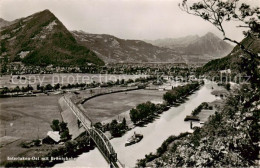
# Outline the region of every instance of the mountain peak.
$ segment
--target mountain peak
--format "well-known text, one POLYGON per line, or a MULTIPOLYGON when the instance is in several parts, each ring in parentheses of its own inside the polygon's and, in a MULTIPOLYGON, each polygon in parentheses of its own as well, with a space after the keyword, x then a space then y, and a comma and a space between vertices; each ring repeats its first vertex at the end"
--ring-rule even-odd
POLYGON ((208 32, 204 35, 207 36, 215 36, 215 34, 211 32, 208 32))
POLYGON ((56 19, 56 17, 49 9, 45 9, 45 10, 35 13, 28 17, 35 16, 33 17, 42 16, 47 17, 45 16, 55 17, 56 19))
POLYGON ((0 17, 0 22, 7 22, 5 19, 1 18, 0 17))
POLYGON ((187 48, 188 53, 193 54, 201 54, 210 56, 215 57, 222 57, 229 53, 233 48, 233 46, 232 46, 221 39, 213 33, 211 32, 209 32, 207 33, 196 41, 195 43, 189 45, 187 48))
POLYGON ((5 28, 1 33, 5 37, 1 39, 5 42, 4 43, 10 61, 18 62, 22 62, 27 65, 37 65, 44 66, 52 64, 53 65, 64 66, 73 65, 82 66, 87 63, 91 63, 103 65, 105 63, 97 57, 95 53, 89 50, 89 49, 78 44, 75 39, 72 35, 62 23, 50 10, 47 9, 36 13, 24 18, 21 18, 20 21, 13 24, 5 28))
POLYGON ((220 38, 214 34, 215 33, 209 32, 207 33, 202 37, 211 37, 220 38))
POLYGON ((55 15, 48 9, 46 9, 40 12, 38 13, 49 14, 55 15))

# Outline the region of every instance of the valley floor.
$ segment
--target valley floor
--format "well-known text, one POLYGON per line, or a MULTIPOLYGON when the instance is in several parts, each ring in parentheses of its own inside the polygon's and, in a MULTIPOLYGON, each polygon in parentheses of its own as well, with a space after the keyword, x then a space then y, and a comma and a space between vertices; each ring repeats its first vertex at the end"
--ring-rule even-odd
MULTIPOLYGON (((1 108, 0 117, 0 125, 1 129, 0 132, 1 158, 1 162, 6 160, 7 156, 15 156, 21 154, 21 155, 26 153, 34 151, 39 148, 31 149, 23 148, 19 145, 25 141, 31 141, 37 139, 46 137, 47 132, 51 130, 50 126, 53 119, 57 119, 61 120, 60 108, 58 102, 60 96, 56 95, 50 96, 25 97, 19 98, 1 98, 0 103, 0 110, 1 108)), ((42 148, 48 148, 47 146, 42 148)))

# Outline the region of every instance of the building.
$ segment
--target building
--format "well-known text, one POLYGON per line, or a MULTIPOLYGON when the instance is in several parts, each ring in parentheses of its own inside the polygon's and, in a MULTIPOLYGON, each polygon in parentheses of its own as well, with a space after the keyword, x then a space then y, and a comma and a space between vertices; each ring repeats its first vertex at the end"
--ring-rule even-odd
POLYGON ((47 135, 53 140, 54 140, 57 144, 60 140, 61 139, 58 131, 48 131, 47 135))

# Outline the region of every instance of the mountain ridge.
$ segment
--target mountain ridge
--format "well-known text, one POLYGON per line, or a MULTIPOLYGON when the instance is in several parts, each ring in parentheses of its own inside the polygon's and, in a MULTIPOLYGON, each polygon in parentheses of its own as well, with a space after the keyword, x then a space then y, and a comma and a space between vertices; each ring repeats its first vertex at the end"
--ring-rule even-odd
POLYGON ((78 42, 94 51, 95 53, 107 63, 121 62, 121 63, 144 62, 171 62, 175 63, 184 62, 183 58, 174 51, 172 49, 162 48, 140 40, 129 40, 121 39, 117 37, 111 35, 103 34, 94 34, 86 33, 82 31, 72 31, 72 33, 78 42))
POLYGON ((198 55, 208 57, 217 58, 222 57, 228 54, 232 50, 234 46, 233 46, 226 42, 221 39, 213 33, 209 32, 204 35, 200 37, 201 36, 195 35, 191 35, 179 38, 172 38, 162 39, 151 41, 147 41, 152 44, 173 49, 176 51, 188 56, 191 55, 198 55))
MULTIPOLYGON (((244 52, 240 49, 239 45, 235 46, 233 50, 226 56, 225 57, 213 60, 204 65, 199 71, 203 72, 214 71, 218 71, 227 69, 231 69, 237 71, 239 71, 240 67, 238 66, 240 65, 242 61, 241 59, 241 55, 244 55, 244 52)), ((244 46, 255 53, 258 53, 259 56, 260 50, 260 39, 258 38, 253 38, 249 36, 245 38, 240 42, 244 45, 244 46)))
POLYGON ((6 60, 5 63, 15 62, 22 62, 27 65, 36 65, 45 66, 49 65, 66 66, 74 65, 83 66, 88 63, 92 63, 100 65, 103 65, 104 63, 101 59, 97 57, 95 53, 91 51, 87 48, 78 44, 73 36, 56 16, 48 10, 44 10, 36 13, 24 18, 19 19, 18 21, 2 30, 1 31, 1 44, 0 57, 8 57, 8 62, 6 60))
POLYGON ((0 18, 0 32, 2 28, 3 30, 3 28, 12 24, 13 23, 2 18, 0 18))

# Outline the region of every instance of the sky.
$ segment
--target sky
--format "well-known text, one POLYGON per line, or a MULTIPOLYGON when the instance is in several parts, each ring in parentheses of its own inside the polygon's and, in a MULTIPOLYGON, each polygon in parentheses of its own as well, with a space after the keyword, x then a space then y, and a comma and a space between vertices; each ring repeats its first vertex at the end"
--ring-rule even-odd
MULTIPOLYGON (((10 21, 14 20, 18 18, 25 17, 48 8, 69 30, 82 30, 89 33, 100 34, 110 34, 125 39, 153 40, 158 39, 183 37, 189 35, 197 35, 201 36, 209 32, 211 32, 222 38, 222 35, 214 26, 200 18, 186 13, 179 9, 178 4, 183 0, 0 0, 0 18, 10 21)), ((227 32, 227 36, 237 40, 242 40, 243 37, 241 29, 236 28, 234 23, 231 23, 225 26, 227 32)), ((260 0, 243 0, 255 3, 260 0)))

